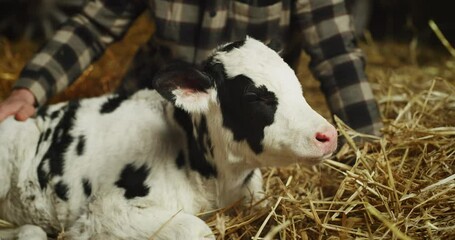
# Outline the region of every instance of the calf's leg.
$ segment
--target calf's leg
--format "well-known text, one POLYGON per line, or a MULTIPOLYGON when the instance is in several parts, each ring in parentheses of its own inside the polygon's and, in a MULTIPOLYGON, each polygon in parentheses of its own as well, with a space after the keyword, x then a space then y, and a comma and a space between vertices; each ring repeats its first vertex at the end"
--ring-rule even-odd
POLYGON ((11 240, 15 239, 20 240, 47 240, 47 236, 43 229, 37 226, 33 225, 24 225, 20 227, 13 229, 8 229, 0 230, 0 239, 5 240, 11 240))
POLYGON ((268 202, 264 198, 266 197, 264 192, 263 185, 263 178, 260 169, 256 169, 250 173, 246 178, 243 183, 241 190, 244 198, 244 205, 247 206, 253 205, 254 207, 259 209, 262 208, 266 207, 266 206, 268 202))
POLYGON ((18 240, 47 240, 47 235, 42 228, 39 227, 34 225, 24 225, 19 228, 18 240))
POLYGON ((112 197, 107 197, 103 199, 98 199, 91 203, 87 212, 80 217, 66 232, 66 238, 74 240, 97 239, 128 239, 133 240, 138 239, 174 240, 183 239, 193 240, 200 239, 215 239, 211 230, 206 223, 196 216, 179 211, 172 211, 157 206, 133 205, 124 199, 118 199, 118 195, 116 199, 112 197))

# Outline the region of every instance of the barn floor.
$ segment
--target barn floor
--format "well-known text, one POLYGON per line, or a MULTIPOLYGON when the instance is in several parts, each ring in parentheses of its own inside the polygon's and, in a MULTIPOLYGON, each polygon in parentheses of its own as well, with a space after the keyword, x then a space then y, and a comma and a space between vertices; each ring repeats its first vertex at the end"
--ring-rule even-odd
MULTIPOLYGON (((296 165, 285 168, 275 168, 265 169, 265 185, 269 206, 261 211, 236 207, 205 214, 206 220, 220 239, 418 239, 455 239, 455 146, 455 59, 443 50, 432 50, 422 47, 411 49, 409 44, 392 42, 376 42, 370 38, 361 45, 368 58, 367 72, 380 106, 385 126, 383 138, 379 139, 368 136, 360 136, 338 121, 340 133, 351 139, 356 135, 370 141, 361 146, 350 143, 342 148, 336 156, 319 166, 308 168, 296 165), (357 159, 353 167, 343 163, 357 159)), ((83 76, 69 89, 52 100, 54 102, 73 98, 94 96, 113 90, 122 77, 137 47, 146 40, 154 29, 142 17, 122 42, 111 47, 100 61, 89 68, 83 76)), ((0 40, 0 99, 5 98, 24 63, 30 58, 37 47, 29 42, 10 42, 0 40)), ((305 66, 308 58, 303 55, 298 75, 304 86, 304 95, 312 106, 326 117, 330 117, 317 81, 313 80, 305 66)), ((0 222, 0 226, 8 224, 0 222)))

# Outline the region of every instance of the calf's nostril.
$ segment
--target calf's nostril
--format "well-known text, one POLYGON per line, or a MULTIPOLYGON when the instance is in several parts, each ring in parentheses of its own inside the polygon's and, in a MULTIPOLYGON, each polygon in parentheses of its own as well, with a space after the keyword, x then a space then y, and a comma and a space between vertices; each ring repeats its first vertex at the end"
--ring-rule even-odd
POLYGON ((316 140, 318 140, 320 142, 324 143, 330 141, 330 138, 325 134, 321 133, 317 133, 316 136, 316 140))

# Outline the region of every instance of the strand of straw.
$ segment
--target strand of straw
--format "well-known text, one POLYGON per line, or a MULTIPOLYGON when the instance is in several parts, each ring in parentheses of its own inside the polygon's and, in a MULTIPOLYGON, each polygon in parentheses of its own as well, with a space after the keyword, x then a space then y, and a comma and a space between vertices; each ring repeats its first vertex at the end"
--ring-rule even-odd
POLYGON ((430 27, 434 32, 438 38, 444 46, 449 52, 454 58, 455 56, 455 50, 451 45, 450 43, 441 31, 437 25, 433 20, 429 20, 429 23, 428 23, 430 27))

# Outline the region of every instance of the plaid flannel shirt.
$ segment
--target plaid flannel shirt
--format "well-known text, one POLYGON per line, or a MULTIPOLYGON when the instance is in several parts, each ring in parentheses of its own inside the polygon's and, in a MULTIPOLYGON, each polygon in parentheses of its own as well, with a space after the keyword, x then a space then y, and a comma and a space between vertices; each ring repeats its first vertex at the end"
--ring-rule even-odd
POLYGON ((156 26, 156 31, 145 48, 138 53, 133 67, 124 81, 123 88, 130 91, 147 85, 155 71, 171 59, 179 59, 193 63, 199 63, 208 56, 215 47, 221 43, 242 39, 248 35, 268 43, 284 52, 284 59, 291 63, 299 57, 302 48, 311 56, 310 68, 315 77, 321 81, 321 86, 332 112, 358 131, 378 135, 381 124, 378 108, 364 72, 364 59, 360 49, 356 47, 353 26, 343 0, 185 0, 178 1, 162 0, 143 1, 139 0, 95 0, 88 3, 80 14, 75 16, 62 26, 52 39, 38 52, 24 68, 15 86, 27 88, 33 92, 39 105, 45 103, 48 98, 64 89, 76 79, 92 63, 101 56, 109 44, 122 38, 134 19, 146 9, 150 11, 156 26))

